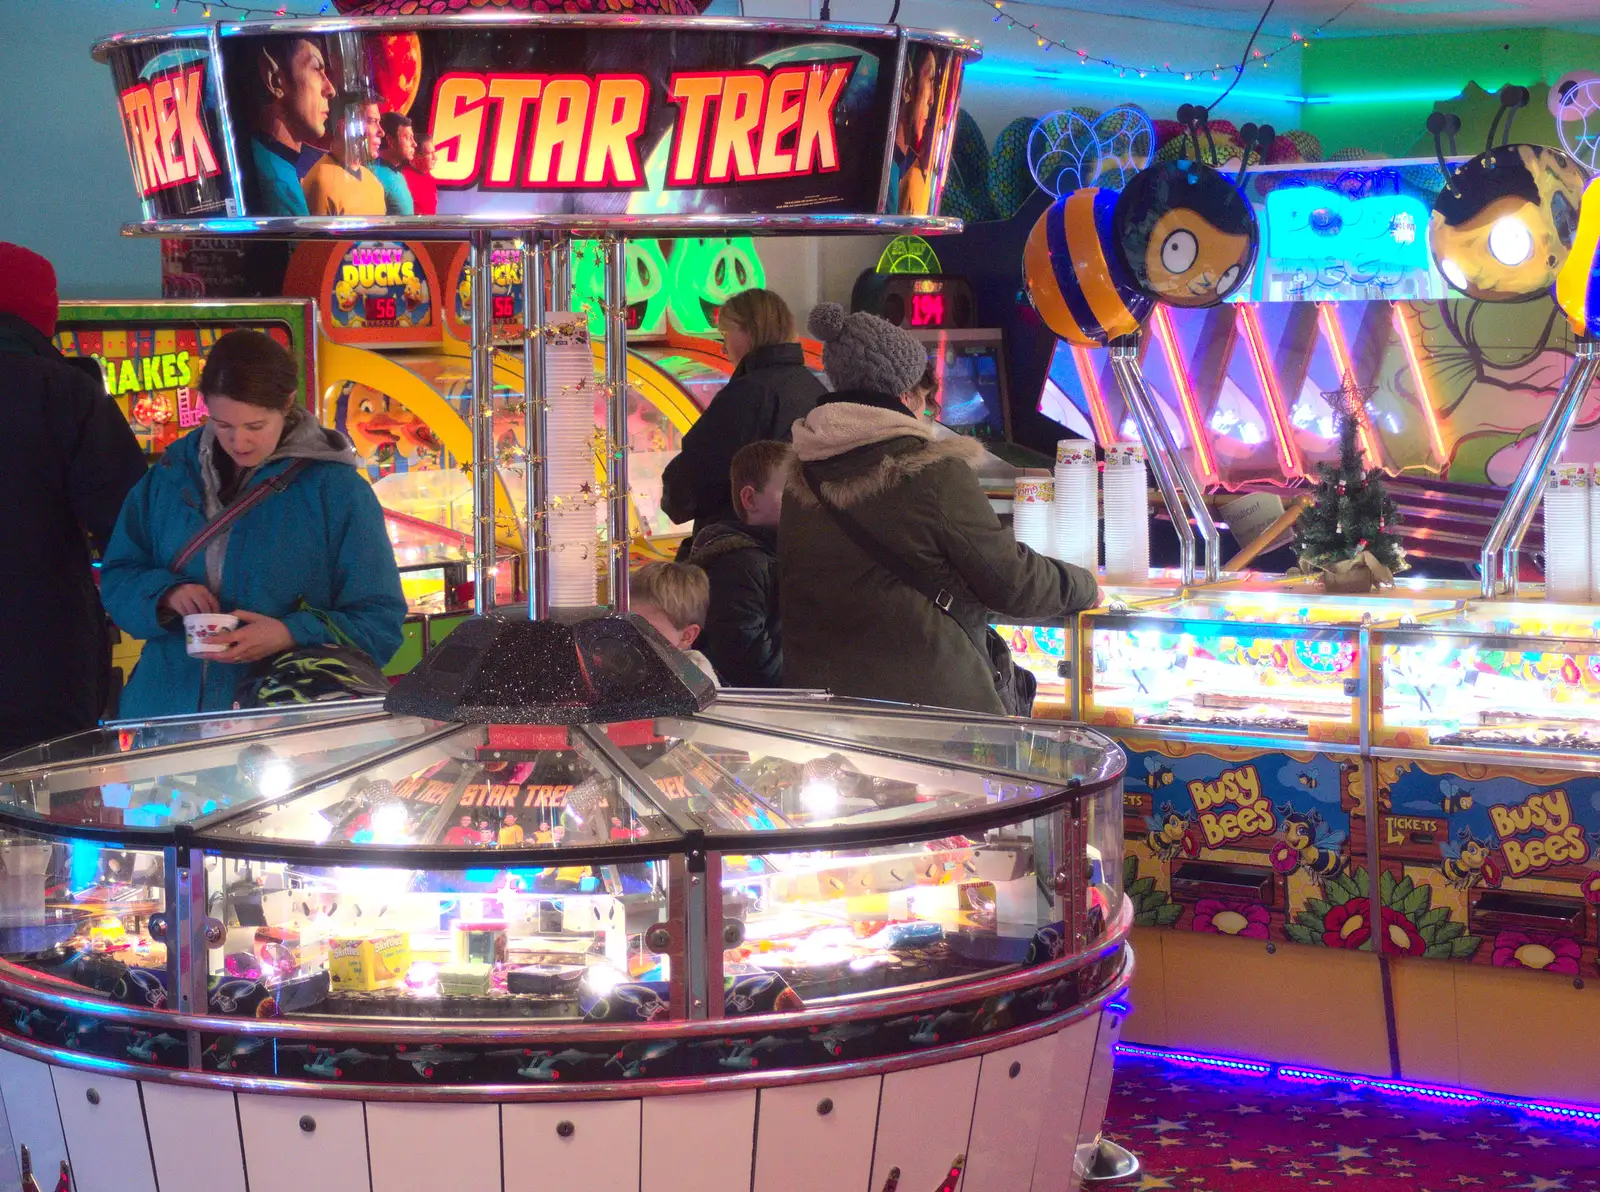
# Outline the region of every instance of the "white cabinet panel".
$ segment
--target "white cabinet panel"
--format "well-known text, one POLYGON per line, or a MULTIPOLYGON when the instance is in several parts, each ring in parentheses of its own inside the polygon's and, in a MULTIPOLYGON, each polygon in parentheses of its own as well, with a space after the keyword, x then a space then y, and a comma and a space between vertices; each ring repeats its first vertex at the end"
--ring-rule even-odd
POLYGON ((245 1174, 234 1095, 224 1090, 142 1082, 141 1087, 151 1148, 154 1153, 158 1186, 177 1192, 192 1190, 208 1192, 246 1192, 245 1174))
POLYGON ((976 1192, 1030 1192, 1041 1127, 1046 1113, 1055 1114, 1056 1107, 1050 1093, 1056 1046, 1054 1036, 1047 1036, 982 1057, 965 1174, 966 1186, 976 1192))
POLYGON ((1075 1169, 1075 1155, 1100 1025, 1100 1016, 1096 1015, 1071 1024, 1054 1036, 1056 1050, 1049 1095, 1052 1110, 1043 1123, 1034 1169, 1034 1187, 1042 1192, 1074 1192, 1080 1185, 1075 1169))
POLYGON ((879 1192, 889 1181, 891 1169, 900 1169, 899 1188, 910 1191, 938 1188, 946 1178, 955 1160, 966 1153, 972 1121, 980 1060, 979 1056, 948 1063, 890 1073, 884 1076, 870 1191, 879 1192))
POLYGON ((239 1118, 250 1192, 370 1192, 364 1107, 358 1102, 242 1094, 238 1096, 239 1118))
POLYGON ((52 1068, 52 1076, 76 1192, 156 1192, 138 1084, 134 1081, 66 1068, 52 1068))
POLYGON ((1113 1081, 1114 1049, 1120 1037, 1123 1014, 1107 1010, 1101 1014, 1077 1138, 1074 1187, 1080 1186, 1084 1174, 1092 1167, 1097 1149, 1096 1145, 1108 1106, 1113 1081))
POLYGON ((749 1192, 752 1176, 752 1157, 757 1095, 754 1090, 679 1096, 646 1098, 643 1102, 641 1138, 641 1192, 749 1192))
POLYGON ((864 1192, 871 1167, 882 1080, 872 1077, 763 1089, 759 1094, 754 1192, 864 1192))
MULTIPOLYGON (((68 1157, 49 1065, 0 1048, 0 1089, 14 1147, 28 1146, 38 1181, 52 1187, 58 1173, 60 1162, 68 1157)), ((20 1150, 16 1160, 20 1166, 20 1150)))
POLYGON ((505 1192, 546 1192, 551 1188, 581 1189, 585 1192, 639 1192, 641 1111, 639 1100, 611 1102, 599 1101, 562 1104, 520 1104, 503 1106, 505 1192))
POLYGON ((372 1192, 501 1192, 499 1107, 492 1105, 407 1104, 374 1102, 366 1104, 366 1112, 372 1192))

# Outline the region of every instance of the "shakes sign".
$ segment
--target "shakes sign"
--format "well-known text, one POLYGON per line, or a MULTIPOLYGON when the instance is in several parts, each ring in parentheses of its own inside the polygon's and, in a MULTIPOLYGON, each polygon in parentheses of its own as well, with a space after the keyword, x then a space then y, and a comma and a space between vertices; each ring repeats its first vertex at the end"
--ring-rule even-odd
POLYGON ((936 206, 952 141, 962 65, 972 51, 956 39, 889 28, 657 18, 553 20, 526 16, 487 23, 434 22, 407 30, 406 21, 276 22, 269 29, 224 26, 215 58, 198 59, 193 41, 158 48, 143 40, 101 47, 116 71, 124 126, 147 217, 232 213, 257 217, 433 216, 516 217, 545 214, 629 216, 808 214, 931 214, 936 206))

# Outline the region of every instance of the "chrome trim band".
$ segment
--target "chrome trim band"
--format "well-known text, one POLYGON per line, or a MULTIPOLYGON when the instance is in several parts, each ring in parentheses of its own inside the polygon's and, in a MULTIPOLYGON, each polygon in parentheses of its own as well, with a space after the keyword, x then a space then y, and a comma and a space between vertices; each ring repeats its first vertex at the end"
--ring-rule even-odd
POLYGON ((155 220, 123 224, 121 235, 181 238, 352 239, 375 238, 434 240, 469 240, 474 232, 488 229, 512 235, 519 229, 547 232, 567 232, 585 239, 616 235, 640 237, 732 235, 836 234, 933 235, 961 233, 964 222, 954 217, 844 213, 786 214, 529 214, 506 213, 480 216, 265 217, 155 220))
POLYGON ((610 1100, 799 1085, 934 1066, 1000 1050, 1055 1033, 1102 1010, 1129 987, 1135 967, 1134 952, 1128 948, 1118 975, 1093 997, 1050 1018, 1023 1027, 914 1053, 798 1069, 776 1069, 719 1076, 563 1085, 404 1086, 390 1085, 328 1084, 158 1068, 102 1060, 8 1036, 0 1037, 0 1048, 55 1066, 120 1075, 138 1080, 249 1093, 311 1097, 317 1099, 452 1104, 610 1100))

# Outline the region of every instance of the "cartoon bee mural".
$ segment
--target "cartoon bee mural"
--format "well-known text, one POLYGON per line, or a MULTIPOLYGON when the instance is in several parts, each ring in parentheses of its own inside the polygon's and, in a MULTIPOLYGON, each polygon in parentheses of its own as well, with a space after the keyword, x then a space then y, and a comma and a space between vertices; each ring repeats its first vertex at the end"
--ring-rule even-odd
POLYGON ((1441 845, 1442 873, 1447 883, 1460 890, 1468 890, 1479 884, 1498 885, 1498 872, 1492 861, 1490 846, 1475 836, 1469 827, 1461 827, 1455 840, 1441 845))
POLYGON ((1153 789, 1173 784, 1175 776, 1173 769, 1169 764, 1165 763, 1154 757, 1145 757, 1144 762, 1148 784, 1153 789))
POLYGON ((1301 812, 1288 805, 1280 805, 1278 811, 1283 825, 1284 841, 1297 860, 1297 864, 1288 870, 1303 869, 1318 883, 1337 877, 1346 871, 1346 858, 1338 851, 1345 841, 1348 834, 1330 828, 1317 810, 1301 812))
POLYGON ((1164 862, 1173 860, 1182 850, 1189 823, 1188 819, 1178 813, 1172 803, 1168 802, 1162 805, 1157 816, 1145 819, 1149 829, 1145 842, 1157 859, 1164 862))
POLYGON ((1587 175, 1580 165, 1561 150, 1528 144, 1506 144, 1514 113, 1530 101, 1527 88, 1507 84, 1500 92, 1500 108, 1491 123, 1484 152, 1452 171, 1445 160, 1442 137, 1454 131, 1448 117, 1436 112, 1428 122, 1447 181, 1435 200, 1429 231, 1429 248, 1438 269, 1453 288, 1476 300, 1491 302, 1521 301, 1543 295, 1555 284, 1575 244, 1587 175), (1497 148, 1493 141, 1504 117, 1502 142, 1497 148))
POLYGON ((1574 335, 1600 338, 1600 178, 1589 183, 1582 197, 1577 228, 1570 252, 1556 279, 1555 290, 1556 301, 1566 315, 1574 335))
POLYGON ((1473 797, 1470 791, 1464 789, 1449 779, 1441 779, 1439 784, 1440 790, 1440 805, 1443 812, 1448 815, 1468 811, 1473 805, 1473 797))
POLYGON ((1310 771, 1303 770, 1298 773, 1296 781, 1308 790, 1316 790, 1319 784, 1319 780, 1316 774, 1310 771))
POLYGON ((1210 307, 1223 301, 1246 281, 1259 250, 1259 228, 1253 208, 1240 189, 1252 149, 1263 150, 1274 138, 1270 126, 1245 125, 1241 132, 1247 146, 1238 177, 1232 180, 1201 160, 1200 139, 1206 128, 1206 109, 1184 104, 1177 115, 1193 138, 1194 156, 1150 166, 1136 174, 1121 193, 1091 185, 1059 195, 1032 229, 1024 251, 1024 274, 1029 296, 1046 325, 1069 344, 1102 348, 1115 339, 1138 332, 1158 301, 1181 307, 1210 307))

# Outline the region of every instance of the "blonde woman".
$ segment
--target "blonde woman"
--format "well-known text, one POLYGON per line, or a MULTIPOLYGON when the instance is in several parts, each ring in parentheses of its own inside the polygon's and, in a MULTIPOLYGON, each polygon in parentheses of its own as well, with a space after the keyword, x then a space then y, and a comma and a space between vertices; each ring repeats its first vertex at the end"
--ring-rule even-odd
POLYGON ((719 319, 727 355, 736 366, 729 382, 719 391, 695 425, 685 434, 680 454, 663 470, 662 508, 676 523, 693 522, 695 531, 718 521, 738 521, 732 502, 730 474, 733 455, 746 444, 763 440, 790 442, 792 423, 807 416, 827 390, 805 364, 793 314, 779 295, 768 290, 755 289, 737 294, 722 307, 719 319))

